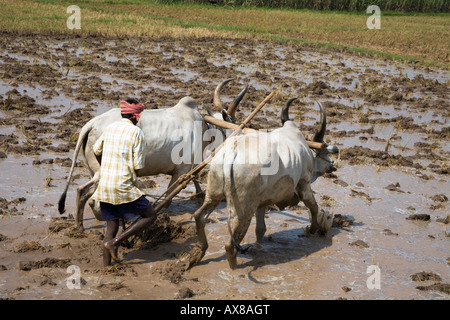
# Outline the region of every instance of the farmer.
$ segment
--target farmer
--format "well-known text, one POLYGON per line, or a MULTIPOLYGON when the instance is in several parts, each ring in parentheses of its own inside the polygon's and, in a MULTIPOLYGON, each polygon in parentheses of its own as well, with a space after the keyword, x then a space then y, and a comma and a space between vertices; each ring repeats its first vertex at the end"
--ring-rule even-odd
POLYGON ((136 171, 144 167, 145 155, 145 144, 143 132, 136 125, 145 106, 134 99, 129 99, 120 102, 122 119, 108 126, 94 145, 94 153, 98 156, 102 155, 99 184, 92 198, 100 202, 102 218, 106 223, 106 232, 103 244, 103 263, 105 267, 111 264, 111 258, 117 262, 121 262, 118 258, 118 248, 120 244, 131 236, 137 234, 142 231, 155 221, 156 213, 149 201, 145 198, 144 193, 136 187, 136 171), (131 220, 138 218, 134 223, 123 232, 117 236, 120 219, 131 220))

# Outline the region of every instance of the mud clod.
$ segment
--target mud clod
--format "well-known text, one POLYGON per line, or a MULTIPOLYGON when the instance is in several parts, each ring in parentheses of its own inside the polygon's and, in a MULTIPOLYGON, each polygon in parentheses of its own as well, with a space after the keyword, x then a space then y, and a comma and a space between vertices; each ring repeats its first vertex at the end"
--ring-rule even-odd
POLYGON ((48 277, 44 277, 46 278, 42 281, 41 280, 40 286, 49 285, 53 286, 57 286, 57 283, 52 280, 52 279, 48 277))
POLYGON ((66 268, 70 266, 71 264, 70 259, 45 258, 45 259, 37 261, 19 262, 19 270, 26 271, 43 268, 66 268))
POLYGON ((400 234, 392 232, 390 229, 384 229, 383 232, 384 235, 393 236, 397 236, 400 234))
POLYGON ((137 273, 133 267, 125 262, 114 264, 112 265, 101 269, 97 269, 93 272, 105 275, 111 275, 120 277, 125 276, 131 276, 136 277, 137 273))
POLYGON ((423 272, 416 273, 411 275, 411 280, 414 281, 427 281, 431 280, 434 281, 438 281, 438 282, 442 280, 442 278, 438 275, 432 272, 428 272, 422 271, 423 272))
POLYGON ((450 284, 444 283, 434 283, 434 284, 426 286, 417 286, 416 289, 423 291, 437 291, 445 293, 445 294, 450 295, 450 284))
POLYGON ((340 179, 335 179, 333 182, 338 185, 342 187, 347 187, 348 185, 348 183, 340 179))
POLYGON ((439 202, 443 203, 448 201, 448 197, 446 195, 442 194, 438 194, 434 196, 433 195, 432 200, 435 202, 439 202))
POLYGON ((426 221, 430 221, 431 219, 430 215, 428 214, 413 214, 407 217, 406 216, 406 220, 411 220, 426 221))
POLYGON ((68 221, 66 217, 59 217, 57 218, 52 218, 51 220, 48 228, 50 232, 52 232, 57 233, 61 231, 72 227, 73 226, 73 222, 68 221))
POLYGON ((354 221, 354 219, 350 218, 350 217, 339 214, 335 214, 333 220, 332 227, 345 228, 347 228, 353 225, 354 221))
POLYGON ((159 270, 159 271, 163 278, 168 280, 172 283, 176 284, 184 280, 184 273, 188 270, 189 264, 187 260, 185 259, 180 259, 173 262, 169 262, 166 267, 163 268, 159 270))
POLYGON ((15 252, 19 253, 23 253, 25 252, 38 250, 42 248, 42 247, 39 242, 33 241, 25 241, 21 243, 16 247, 15 252))
POLYGON ((448 197, 446 195, 442 194, 438 194, 434 196, 433 195, 432 199, 435 203, 430 206, 430 209, 434 210, 445 209, 447 205, 448 201, 448 197))
POLYGON ((369 248, 369 246, 365 241, 361 240, 357 240, 348 244, 351 246, 354 246, 364 248, 369 248))
POLYGON ((400 190, 400 185, 398 182, 394 184, 390 184, 386 187, 384 188, 390 191, 392 191, 404 193, 404 191, 400 190))
POLYGON ((372 199, 367 193, 353 189, 351 189, 352 194, 351 192, 350 196, 356 196, 364 198, 370 202, 372 201, 372 199))
POLYGON ((352 289, 351 288, 347 286, 343 286, 342 289, 344 292, 350 292, 352 289))
POLYGON ((436 221, 437 222, 441 223, 446 224, 450 223, 450 214, 447 214, 446 218, 437 218, 436 221))
POLYGON ((193 291, 190 288, 186 287, 182 287, 177 294, 176 293, 175 299, 185 299, 193 297, 195 295, 193 291))
POLYGON ((176 223, 171 220, 169 215, 165 212, 159 213, 155 222, 136 239, 130 239, 130 244, 133 246, 140 243, 142 249, 149 249, 159 244, 163 243, 168 242, 182 235, 183 233, 183 228, 176 223))

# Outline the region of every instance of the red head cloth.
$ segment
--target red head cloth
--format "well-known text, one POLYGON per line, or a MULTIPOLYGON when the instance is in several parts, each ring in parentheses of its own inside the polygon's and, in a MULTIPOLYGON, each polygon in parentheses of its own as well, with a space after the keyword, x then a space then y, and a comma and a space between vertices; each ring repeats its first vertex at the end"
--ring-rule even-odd
POLYGON ((136 121, 139 121, 140 116, 144 109, 144 105, 140 103, 136 104, 129 103, 126 101, 121 101, 120 103, 121 113, 124 114, 133 114, 134 118, 136 118, 136 121))

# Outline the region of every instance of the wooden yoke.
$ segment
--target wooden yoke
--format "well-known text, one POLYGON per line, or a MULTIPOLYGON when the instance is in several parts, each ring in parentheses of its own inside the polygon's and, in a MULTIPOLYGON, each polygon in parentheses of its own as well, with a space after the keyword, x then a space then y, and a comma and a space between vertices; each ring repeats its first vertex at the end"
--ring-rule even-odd
MULTIPOLYGON (((207 115, 203 117, 206 122, 222 128, 227 129, 237 130, 239 127, 238 125, 218 119, 208 115, 207 115)), ((311 141, 307 141, 308 146, 312 149, 316 149, 320 150, 324 147, 323 143, 311 141)), ((242 129, 243 133, 254 133, 258 132, 257 130, 249 128, 244 128, 242 129)))
MULTIPOLYGON (((213 158, 218 151, 225 145, 227 139, 236 135, 243 129, 260 110, 275 94, 275 92, 273 92, 267 96, 243 122, 239 125, 234 125, 233 129, 234 129, 233 133, 202 162, 189 172, 181 176, 177 181, 179 184, 167 197, 154 207, 154 209, 157 213, 174 197, 182 190, 186 187, 188 182, 189 182, 194 178, 196 174, 202 170, 213 158)), ((170 185, 168 189, 170 189, 170 185)))

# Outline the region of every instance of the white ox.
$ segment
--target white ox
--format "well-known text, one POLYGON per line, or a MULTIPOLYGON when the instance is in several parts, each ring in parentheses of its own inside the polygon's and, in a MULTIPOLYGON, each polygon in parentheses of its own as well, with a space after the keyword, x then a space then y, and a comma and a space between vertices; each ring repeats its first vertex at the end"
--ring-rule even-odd
MULTIPOLYGON (((264 218, 266 207, 274 204, 282 208, 288 205, 294 205, 301 201, 307 206, 310 212, 310 226, 308 232, 324 234, 331 228, 332 216, 318 209, 310 184, 317 178, 325 173, 337 170, 328 154, 338 152, 337 146, 329 146, 317 151, 313 151, 309 148, 304 136, 293 121, 289 121, 288 114, 289 104, 295 99, 290 99, 283 109, 282 116, 283 126, 271 132, 262 132, 239 135, 229 138, 211 161, 207 181, 207 188, 204 203, 194 214, 196 225, 198 240, 189 257, 189 267, 195 265, 203 258, 208 246, 205 230, 205 222, 206 218, 222 200, 226 199, 228 214, 228 226, 230 234, 230 240, 225 246, 227 258, 230 268, 234 269, 237 264, 236 256, 238 251, 243 252, 240 244, 248 229, 253 215, 256 214, 256 231, 257 245, 260 245, 266 230, 264 218), (232 227, 230 225, 230 215, 234 215, 232 227)), ((314 137, 314 141, 322 143, 326 127, 326 115, 320 103, 321 123, 320 128, 314 137)))
MULTIPOLYGON (((137 176, 150 176, 160 174, 167 174, 172 176, 169 185, 171 190, 177 186, 175 183, 180 176, 190 171, 195 164, 202 161, 203 151, 210 141, 203 141, 203 134, 208 127, 198 110, 196 101, 190 97, 184 97, 172 108, 144 110, 137 124, 144 133, 146 146, 145 167, 137 172, 137 176), (184 133, 183 139, 190 142, 190 147, 182 150, 183 152, 187 149, 192 153, 182 155, 182 162, 173 160, 173 151, 181 145, 176 137, 177 133, 184 133)), ((65 189, 59 200, 58 209, 61 215, 65 210, 65 202, 67 193, 79 152, 82 151, 85 159, 85 165, 89 171, 91 178, 88 182, 77 188, 76 211, 76 226, 80 231, 84 229, 83 224, 84 209, 86 202, 90 199, 97 187, 99 180, 101 159, 97 158, 93 152, 93 146, 105 128, 109 125, 121 119, 120 108, 115 108, 90 120, 81 128, 74 154, 72 164, 65 189)), ((222 115, 235 114, 237 106, 246 92, 245 88, 230 105, 228 109, 214 115, 222 120, 222 115)), ((91 199, 89 204, 96 218, 102 221, 99 203, 91 199)), ((223 85, 233 79, 228 79, 221 83, 214 92, 214 105, 218 106, 217 101, 223 106, 220 100, 219 92, 223 85)), ((202 192, 198 182, 194 180, 197 194, 202 192)))

